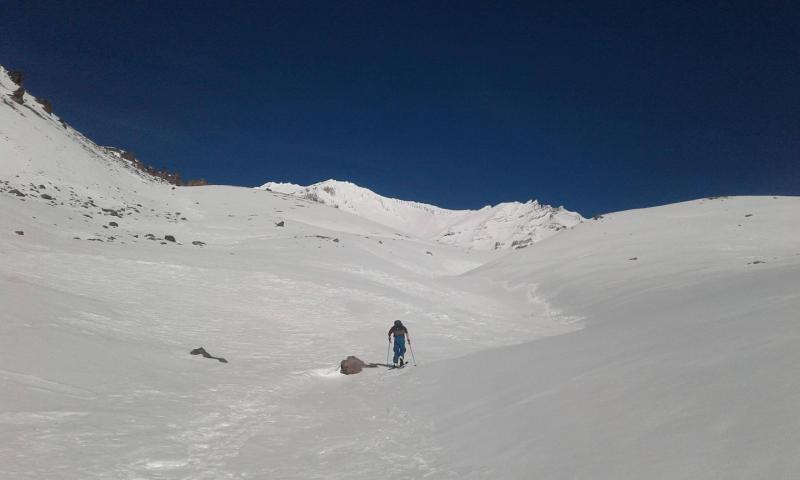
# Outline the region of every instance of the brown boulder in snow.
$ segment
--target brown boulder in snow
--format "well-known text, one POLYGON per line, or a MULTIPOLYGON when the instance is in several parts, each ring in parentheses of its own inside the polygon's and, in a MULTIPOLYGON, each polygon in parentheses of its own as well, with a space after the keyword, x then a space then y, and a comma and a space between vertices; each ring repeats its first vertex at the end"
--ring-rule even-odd
POLYGON ((348 356, 347 358, 341 361, 340 368, 341 373, 347 375, 360 373, 365 366, 366 366, 365 362, 354 356, 348 356))

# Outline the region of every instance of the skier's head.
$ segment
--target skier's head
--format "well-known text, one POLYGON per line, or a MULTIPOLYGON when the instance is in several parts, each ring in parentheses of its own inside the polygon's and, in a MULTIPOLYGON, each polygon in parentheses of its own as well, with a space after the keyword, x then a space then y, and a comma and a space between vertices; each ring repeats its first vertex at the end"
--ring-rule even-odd
POLYGON ((402 326, 402 322, 399 320, 395 320, 394 323, 395 326, 402 326))

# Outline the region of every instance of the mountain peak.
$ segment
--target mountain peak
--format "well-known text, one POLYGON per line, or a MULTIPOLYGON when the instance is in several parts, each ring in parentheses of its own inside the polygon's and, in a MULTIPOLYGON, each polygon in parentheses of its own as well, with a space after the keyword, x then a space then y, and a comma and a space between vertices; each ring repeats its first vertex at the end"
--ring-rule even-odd
POLYGON ((563 208, 540 204, 536 199, 524 202, 505 202, 494 206, 488 205, 478 210, 451 210, 428 204, 386 197, 348 181, 330 179, 307 186, 288 183, 268 182, 258 188, 306 199, 334 207, 390 227, 410 235, 451 245, 482 250, 512 248, 523 248, 583 221, 580 215, 563 208))

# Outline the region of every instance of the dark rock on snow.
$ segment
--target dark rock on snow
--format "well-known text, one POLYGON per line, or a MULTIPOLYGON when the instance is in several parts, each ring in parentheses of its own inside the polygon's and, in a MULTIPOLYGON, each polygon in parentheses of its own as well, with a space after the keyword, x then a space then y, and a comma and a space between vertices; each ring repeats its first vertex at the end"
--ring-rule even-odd
POLYGON ((170 235, 165 235, 164 238, 164 240, 171 242, 176 242, 176 240, 174 236, 170 235))
POLYGON ((42 104, 43 109, 46 113, 51 114, 53 113, 53 108, 52 104, 49 99, 43 98, 37 98, 36 100, 41 106, 42 104))
POLYGON ((24 235, 24 231, 18 230, 20 231, 16 231, 14 232, 18 235, 24 235))
POLYGON ((9 73, 8 71, 8 76, 11 80, 14 83, 19 86, 21 86, 24 80, 25 76, 23 72, 19 71, 10 71, 9 73))
POLYGON ((24 100, 25 89, 21 86, 10 95, 11 99, 16 102, 20 104, 23 104, 24 100))
POLYGON ((208 358, 215 359, 222 363, 228 363, 226 359, 219 357, 215 357, 209 354, 203 347, 199 347, 192 350, 190 352, 191 355, 201 355, 205 358, 208 358))

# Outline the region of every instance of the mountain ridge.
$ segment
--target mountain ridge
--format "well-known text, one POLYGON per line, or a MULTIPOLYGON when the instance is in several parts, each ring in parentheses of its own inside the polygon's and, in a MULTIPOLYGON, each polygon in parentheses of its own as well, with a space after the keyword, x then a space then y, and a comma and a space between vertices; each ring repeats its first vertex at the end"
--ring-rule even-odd
POLYGON ((526 247, 582 222, 584 218, 580 214, 566 210, 563 206, 556 207, 540 204, 536 199, 525 202, 504 202, 493 206, 488 205, 478 210, 451 210, 425 203, 386 197, 351 182, 330 179, 307 186, 303 186, 290 183, 268 182, 257 188, 285 194, 313 201, 334 207, 391 227, 413 236, 463 248, 482 250, 516 249, 526 247))

